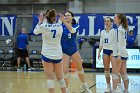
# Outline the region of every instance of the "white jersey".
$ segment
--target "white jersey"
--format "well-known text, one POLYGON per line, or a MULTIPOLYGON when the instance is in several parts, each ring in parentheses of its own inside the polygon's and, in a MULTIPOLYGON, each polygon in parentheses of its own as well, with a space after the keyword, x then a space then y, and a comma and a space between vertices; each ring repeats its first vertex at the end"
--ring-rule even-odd
POLYGON ((117 34, 117 39, 116 39, 116 42, 113 43, 117 43, 113 45, 116 45, 114 46, 113 56, 117 56, 120 55, 121 57, 128 57, 128 53, 126 48, 126 39, 127 39, 127 33, 126 33, 126 30, 121 26, 118 27, 116 34, 117 34), (116 46, 116 47, 115 47, 116 46), (115 51, 115 52, 114 52, 115 51))
POLYGON ((61 38, 63 30, 62 26, 61 25, 57 23, 53 24, 51 24, 44 22, 44 23, 40 25, 36 25, 35 29, 34 30, 34 34, 42 34, 43 43, 42 44, 42 49, 41 54, 46 57, 51 59, 55 59, 55 60, 57 59, 61 59, 62 57, 62 53, 61 42, 61 38))
POLYGON ((115 31, 116 30, 112 29, 108 32, 105 31, 107 30, 103 30, 101 31, 100 40, 100 46, 102 46, 104 48, 102 49, 113 50, 113 45, 115 33, 115 31))

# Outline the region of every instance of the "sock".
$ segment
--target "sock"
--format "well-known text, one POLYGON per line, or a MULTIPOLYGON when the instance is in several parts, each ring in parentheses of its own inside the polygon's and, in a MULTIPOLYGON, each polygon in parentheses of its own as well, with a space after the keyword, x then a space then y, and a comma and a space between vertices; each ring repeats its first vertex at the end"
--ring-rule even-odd
POLYGON ((68 91, 68 88, 66 88, 66 91, 68 91))
POLYGON ((84 85, 87 85, 86 81, 85 83, 81 83, 84 85))
POLYGON ((128 89, 125 89, 125 92, 128 92, 128 89))
POLYGON ((107 88, 111 88, 111 85, 109 84, 107 84, 107 88))

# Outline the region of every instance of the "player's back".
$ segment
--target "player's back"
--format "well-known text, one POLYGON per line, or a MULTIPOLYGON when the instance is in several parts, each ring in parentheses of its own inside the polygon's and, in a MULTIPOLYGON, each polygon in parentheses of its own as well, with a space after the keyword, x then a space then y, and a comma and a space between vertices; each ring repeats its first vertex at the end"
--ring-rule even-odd
MULTIPOLYGON (((63 30, 61 25, 56 23, 55 24, 51 24, 45 23, 41 25, 40 24, 40 29, 37 30, 38 32, 39 30, 42 35, 42 41, 43 39, 42 48, 42 55, 46 56, 47 58, 54 59, 58 59, 62 58, 62 51, 60 42, 63 30)), ((39 27, 37 25, 36 29, 39 27)), ((36 31, 34 32, 36 35, 36 31)))
POLYGON ((128 57, 127 48, 126 50, 126 45, 127 33, 125 29, 120 25, 117 30, 117 41, 118 49, 118 53, 117 54, 123 57, 128 57))
POLYGON ((121 48, 125 48, 124 49, 126 48, 126 44, 127 34, 126 30, 121 26, 118 28, 118 39, 121 39, 119 40, 121 48))

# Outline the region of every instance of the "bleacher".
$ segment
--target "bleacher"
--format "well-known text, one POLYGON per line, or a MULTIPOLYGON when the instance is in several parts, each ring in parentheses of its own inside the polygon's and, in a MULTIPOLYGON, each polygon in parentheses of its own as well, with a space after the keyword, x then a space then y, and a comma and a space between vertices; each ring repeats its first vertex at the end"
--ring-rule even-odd
MULTIPOLYGON (((16 70, 17 66, 17 54, 16 41, 16 37, 10 36, 1 36, 0 39, 0 64, 1 64, 0 66, 0 70, 16 70), (6 43, 6 40, 12 40, 8 43, 6 43)), ((31 63, 31 64, 35 69, 36 70, 41 70, 39 69, 43 68, 41 60, 41 49, 42 43, 41 38, 42 40, 41 36, 29 36, 29 56, 31 63)), ((22 66, 25 62, 26 63, 24 59, 22 59, 22 66)))

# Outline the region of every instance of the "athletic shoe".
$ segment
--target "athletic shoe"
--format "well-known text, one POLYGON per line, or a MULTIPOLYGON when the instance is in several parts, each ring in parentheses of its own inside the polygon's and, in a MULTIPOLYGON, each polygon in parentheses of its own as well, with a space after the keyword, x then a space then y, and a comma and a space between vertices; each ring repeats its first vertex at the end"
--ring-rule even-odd
POLYGON ((111 87, 107 87, 107 90, 106 88, 105 93, 110 93, 111 91, 111 87))
POLYGON ((119 93, 123 93, 123 88, 121 83, 119 83, 117 87, 117 88, 116 92, 119 93))
POLYGON ((29 67, 28 70, 29 71, 34 70, 34 68, 33 67, 29 67))
POLYGON ((70 93, 71 92, 67 89, 69 88, 66 88, 66 93, 70 93))
POLYGON ((93 93, 89 88, 87 84, 88 83, 85 83, 80 86, 81 90, 81 92, 85 91, 85 93, 93 93))
POLYGON ((93 93, 90 89, 86 89, 88 90, 85 90, 85 93, 93 93))
POLYGON ((123 93, 129 93, 129 92, 124 90, 123 93))
POLYGON ((111 93, 118 93, 114 90, 113 89, 111 93))
POLYGON ((23 70, 19 67, 18 66, 17 71, 21 71, 23 70))

